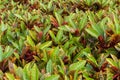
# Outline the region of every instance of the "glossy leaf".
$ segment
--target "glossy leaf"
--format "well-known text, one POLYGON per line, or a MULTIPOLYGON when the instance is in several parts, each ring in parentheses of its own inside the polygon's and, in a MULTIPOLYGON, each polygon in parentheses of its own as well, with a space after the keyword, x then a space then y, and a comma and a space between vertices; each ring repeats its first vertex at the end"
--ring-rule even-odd
POLYGON ((57 41, 60 42, 60 40, 61 40, 63 35, 63 31, 61 30, 59 30, 56 37, 57 37, 57 41))
POLYGON ((39 78, 39 71, 36 64, 34 64, 31 70, 31 80, 38 80, 39 78))
POLYGON ((15 16, 22 20, 24 20, 21 15, 17 14, 14 14, 15 16))
POLYGON ((47 73, 52 73, 53 69, 52 62, 50 59, 47 63, 46 68, 47 73))
POLYGON ((98 38, 99 34, 99 33, 94 30, 95 29, 90 28, 85 30, 92 36, 96 38, 98 38))
POLYGON ((69 71, 75 70, 79 70, 83 68, 84 68, 84 67, 86 63, 86 61, 84 60, 80 60, 82 61, 79 61, 70 65, 69 67, 69 71))
POLYGON ((6 73, 6 75, 8 79, 9 80, 15 80, 14 76, 12 75, 14 74, 6 73))
POLYGON ((1 62, 3 58, 2 54, 3 56, 3 50, 1 46, 0 47, 0 62, 1 62))
POLYGON ((52 75, 46 78, 44 79, 47 80, 59 80, 59 75, 52 75))
POLYGON ((117 68, 117 63, 112 60, 111 58, 107 58, 106 60, 113 66, 116 66, 117 68))
POLYGON ((30 36, 27 36, 27 41, 33 48, 35 45, 35 44, 30 36))
POLYGON ((39 46, 40 49, 43 49, 48 47, 52 45, 52 41, 48 41, 44 43, 39 46))
POLYGON ((79 25, 80 23, 79 27, 81 31, 85 26, 87 21, 87 16, 85 14, 82 19, 81 18, 79 25))

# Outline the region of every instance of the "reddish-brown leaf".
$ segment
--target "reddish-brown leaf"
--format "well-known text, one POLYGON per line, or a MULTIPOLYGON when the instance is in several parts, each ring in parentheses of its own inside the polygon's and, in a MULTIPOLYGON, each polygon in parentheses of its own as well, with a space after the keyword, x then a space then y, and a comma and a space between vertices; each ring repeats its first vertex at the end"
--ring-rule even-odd
POLYGON ((64 21, 62 24, 63 25, 67 25, 69 23, 64 21))
POLYGON ((113 80, 118 80, 117 77, 120 76, 120 74, 118 73, 113 76, 113 80))
POLYGON ((113 47, 118 43, 120 42, 120 34, 115 34, 111 36, 110 41, 108 45, 109 47, 113 47))
POLYGON ((105 49, 109 48, 108 47, 104 40, 104 39, 102 35, 100 35, 99 37, 98 35, 99 44, 100 48, 105 49))
POLYGON ((58 27, 59 25, 57 20, 52 16, 51 15, 50 20, 51 22, 54 27, 58 27))
POLYGON ((65 56, 63 59, 64 64, 68 64, 69 63, 69 59, 68 56, 65 56))
POLYGON ((112 70, 116 72, 116 74, 119 70, 117 67, 113 66, 112 67, 111 66, 112 70))
POLYGON ((84 37, 81 37, 80 42, 81 43, 85 46, 84 47, 86 46, 86 41, 84 37))
POLYGON ((81 35, 80 34, 79 29, 76 29, 74 34, 77 36, 81 35))
POLYGON ((24 48, 22 52, 22 56, 21 54, 20 59, 24 59, 24 60, 29 62, 33 60, 35 58, 33 56, 37 55, 36 54, 36 52, 29 49, 31 48, 28 46, 24 48))
POLYGON ((37 36, 38 41, 40 41, 42 39, 43 33, 44 32, 40 31, 37 36))
POLYGON ((107 68, 108 63, 109 62, 104 62, 101 67, 100 70, 102 70, 104 73, 106 66, 107 68))
POLYGON ((113 35, 115 33, 111 30, 106 30, 106 34, 109 36, 113 35))

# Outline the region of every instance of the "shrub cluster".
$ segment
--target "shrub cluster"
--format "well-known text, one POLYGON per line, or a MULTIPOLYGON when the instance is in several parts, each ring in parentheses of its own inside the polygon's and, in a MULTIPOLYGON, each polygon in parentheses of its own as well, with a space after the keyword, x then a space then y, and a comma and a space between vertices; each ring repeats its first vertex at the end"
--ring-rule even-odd
POLYGON ((120 0, 0 0, 0 80, 120 80, 120 5, 120 0))

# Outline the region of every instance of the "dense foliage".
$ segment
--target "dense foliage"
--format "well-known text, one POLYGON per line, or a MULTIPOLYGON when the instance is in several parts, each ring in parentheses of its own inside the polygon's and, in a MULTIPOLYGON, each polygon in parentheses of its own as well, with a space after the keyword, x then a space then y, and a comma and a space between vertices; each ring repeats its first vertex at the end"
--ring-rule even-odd
POLYGON ((0 0, 0 80, 120 80, 120 5, 120 0, 0 0))

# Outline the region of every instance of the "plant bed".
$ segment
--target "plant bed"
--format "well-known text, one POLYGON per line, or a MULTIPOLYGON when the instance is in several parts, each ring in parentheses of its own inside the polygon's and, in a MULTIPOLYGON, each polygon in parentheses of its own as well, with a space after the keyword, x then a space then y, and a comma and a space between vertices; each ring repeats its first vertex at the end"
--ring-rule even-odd
POLYGON ((118 0, 61 0, 0 0, 0 80, 120 80, 120 5, 120 1, 118 0))

